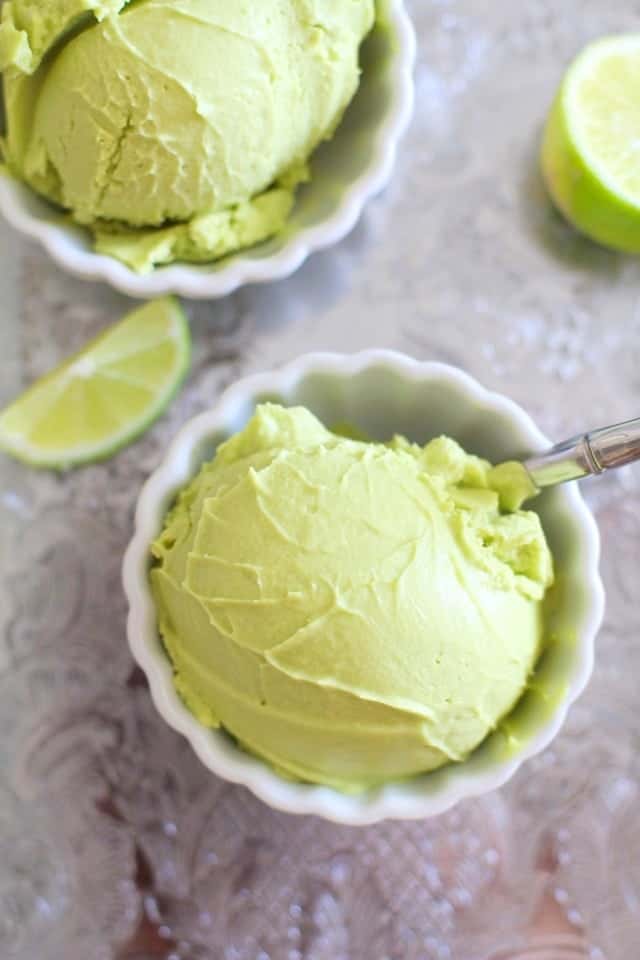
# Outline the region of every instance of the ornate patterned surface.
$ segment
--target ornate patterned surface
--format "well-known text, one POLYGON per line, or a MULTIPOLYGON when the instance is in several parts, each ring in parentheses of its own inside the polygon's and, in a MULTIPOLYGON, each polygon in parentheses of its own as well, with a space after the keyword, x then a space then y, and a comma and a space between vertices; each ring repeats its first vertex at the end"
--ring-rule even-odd
MULTIPOLYGON (((598 960, 631 960, 640 941, 640 773, 637 680, 640 670, 640 472, 631 470, 587 488, 602 530, 608 605, 594 680, 553 747, 528 765, 508 787, 433 821, 353 830, 272 813, 245 792, 212 778, 156 715, 126 649, 119 567, 138 487, 181 420, 210 403, 233 378, 315 348, 354 350, 367 346, 388 346, 457 364, 526 405, 547 432, 559 438, 575 429, 638 414, 640 406, 640 266, 578 239, 549 209, 535 169, 536 143, 547 106, 567 60, 590 36, 637 27, 638 5, 592 0, 527 0, 514 5, 487 0, 415 0, 411 5, 420 36, 417 115, 392 187, 345 244, 312 260, 293 280, 265 289, 249 289, 222 303, 194 305, 195 366, 188 387, 151 434, 109 463, 59 478, 0 463, 0 956, 13 960, 598 960)), ((121 313, 127 303, 114 293, 65 277, 3 227, 1 231, 3 399, 121 313)))

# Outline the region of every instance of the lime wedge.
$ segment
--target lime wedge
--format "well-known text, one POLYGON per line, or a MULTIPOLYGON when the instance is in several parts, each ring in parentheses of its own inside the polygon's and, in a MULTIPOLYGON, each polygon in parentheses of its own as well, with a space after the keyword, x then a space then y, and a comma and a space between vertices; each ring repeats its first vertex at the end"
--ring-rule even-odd
POLYGON ((640 253, 640 33, 604 38, 586 47, 568 69, 557 95, 546 125, 541 158, 543 175, 554 202, 575 227, 602 244, 627 252, 640 253))
POLYGON ((171 297, 149 303, 131 313, 57 368, 37 382, 0 413, 0 448, 16 458, 37 467, 64 468, 105 458, 140 435, 165 409, 188 371, 190 358, 190 338, 187 320, 178 302, 171 297))

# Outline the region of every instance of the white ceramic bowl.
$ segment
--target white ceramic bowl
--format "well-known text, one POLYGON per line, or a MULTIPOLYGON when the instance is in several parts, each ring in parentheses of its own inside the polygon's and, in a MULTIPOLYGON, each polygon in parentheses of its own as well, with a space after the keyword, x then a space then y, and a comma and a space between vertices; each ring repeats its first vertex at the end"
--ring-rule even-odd
POLYGON ((131 297, 148 298, 173 293, 198 300, 223 297, 245 284, 271 281, 291 275, 311 254, 343 239, 356 224, 366 203, 386 185, 392 174, 398 143, 410 120, 413 108, 413 69, 415 57, 415 33, 402 0, 379 0, 380 24, 363 46, 363 74, 360 89, 332 142, 321 147, 314 156, 312 182, 300 190, 294 211, 285 230, 272 240, 217 262, 203 265, 176 264, 158 268, 149 275, 139 275, 115 259, 93 253, 89 233, 68 223, 58 212, 25 185, 8 176, 0 176, 0 212, 18 230, 42 244, 56 263, 71 273, 90 280, 102 280, 131 297))
POLYGON ((258 403, 266 399, 308 406, 324 423, 349 422, 373 438, 387 439, 397 431, 422 444, 440 432, 453 436, 469 450, 496 461, 549 447, 549 443, 525 412, 509 399, 486 390, 462 371, 438 363, 420 363, 398 353, 374 350, 355 355, 310 354, 277 371, 243 379, 225 392, 211 410, 190 421, 178 435, 162 463, 143 488, 137 507, 135 533, 124 560, 124 583, 129 603, 128 636, 133 655, 147 676, 156 707, 167 722, 186 737, 205 765, 224 779, 244 784, 269 805, 293 813, 315 814, 340 823, 364 824, 387 818, 418 818, 441 813, 459 800, 494 789, 507 781, 525 760, 545 748, 560 729, 570 706, 586 686, 593 667, 594 639, 603 615, 604 594, 598 571, 599 543, 598 529, 575 484, 549 490, 530 504, 539 512, 555 559, 559 591, 550 629, 555 637, 536 670, 532 691, 526 694, 508 719, 511 739, 499 728, 465 761, 408 781, 389 784, 358 796, 347 796, 329 788, 285 781, 259 760, 241 751, 225 734, 202 727, 176 694, 169 662, 158 637, 154 608, 148 584, 149 546, 163 526, 164 517, 178 490, 185 485, 222 439, 242 428, 258 403))

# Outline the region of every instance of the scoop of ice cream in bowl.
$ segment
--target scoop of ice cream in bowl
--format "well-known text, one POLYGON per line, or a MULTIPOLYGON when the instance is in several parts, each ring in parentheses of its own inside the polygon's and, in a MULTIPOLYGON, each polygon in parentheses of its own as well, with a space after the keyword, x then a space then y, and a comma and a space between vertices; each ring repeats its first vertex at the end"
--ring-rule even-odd
POLYGON ((413 35, 400 1, 376 7, 374 0, 354 0, 348 4, 270 0, 253 5, 214 0, 136 0, 82 0, 37 4, 29 0, 7 0, 0 26, 0 68, 3 72, 6 125, 4 159, 11 178, 0 182, 0 204, 11 220, 44 241, 55 256, 77 272, 103 276, 131 293, 145 296, 169 290, 197 296, 221 294, 247 278, 258 279, 270 260, 283 276, 311 249, 334 241, 354 223, 365 201, 388 177, 398 137, 410 112, 413 35), (325 166, 316 149, 335 135, 361 84, 364 111, 354 104, 342 139, 325 166), (185 267, 151 271, 172 263, 218 264, 184 275, 185 267), (218 261, 251 248, 253 252, 233 261, 234 274, 221 275, 231 263, 218 261), (24 205, 20 184, 46 203, 24 205), (299 186, 311 180, 306 197, 292 217, 299 186), (367 121, 366 115, 375 97, 380 102, 367 121), (72 224, 89 232, 73 233, 72 224))
POLYGON ((130 604, 129 639, 162 716, 187 737, 204 763, 220 776, 244 784, 274 807, 351 823, 437 814, 463 798, 495 788, 551 740, 589 676, 602 606, 596 525, 576 488, 547 490, 526 509, 514 501, 508 509, 492 482, 492 463, 549 446, 526 415, 513 402, 487 391, 459 371, 380 350, 349 357, 321 354, 304 357, 278 372, 249 378, 233 386, 211 410, 187 424, 140 496, 134 536, 125 559, 124 578, 130 604))

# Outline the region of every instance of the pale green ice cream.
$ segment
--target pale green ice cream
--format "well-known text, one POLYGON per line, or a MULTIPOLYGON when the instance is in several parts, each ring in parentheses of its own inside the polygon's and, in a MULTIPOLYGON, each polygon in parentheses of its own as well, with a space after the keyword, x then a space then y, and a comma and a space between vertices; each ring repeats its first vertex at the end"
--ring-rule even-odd
POLYGON ((207 261, 261 241, 282 229, 292 208, 296 186, 308 176, 308 159, 320 142, 332 135, 359 84, 359 47, 375 21, 374 0, 173 0, 7 0, 2 9, 0 56, 7 120, 6 161, 10 171, 93 230, 98 250, 119 258, 141 272, 171 260, 207 261))
POLYGON ((181 697, 204 725, 224 727, 245 748, 266 760, 286 776, 353 791, 464 759, 513 707, 523 693, 544 644, 543 597, 553 578, 551 557, 537 514, 523 511, 504 513, 490 484, 491 466, 444 437, 421 448, 397 437, 389 445, 351 440, 329 432, 307 409, 262 405, 244 430, 220 446, 215 457, 180 494, 153 549, 151 581, 160 627, 181 697))

